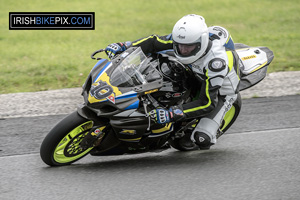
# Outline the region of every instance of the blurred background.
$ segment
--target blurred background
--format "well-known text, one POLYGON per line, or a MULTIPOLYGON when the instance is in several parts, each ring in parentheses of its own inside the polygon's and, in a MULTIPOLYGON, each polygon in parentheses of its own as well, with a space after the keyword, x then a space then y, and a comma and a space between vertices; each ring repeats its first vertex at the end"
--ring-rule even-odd
POLYGON ((235 43, 242 43, 252 46, 266 46, 274 51, 275 59, 269 67, 269 72, 286 71, 300 71, 300 30, 299 26, 300 16, 299 12, 300 6, 298 0, 254 0, 250 1, 246 0, 208 0, 204 1, 194 0, 187 1, 177 0, 103 0, 99 1, 95 0, 84 1, 80 0, 45 0, 41 1, 35 0, 0 0, 0 54, 1 58, 0 67, 0 94, 8 93, 40 91, 66 88, 81 87, 91 69, 97 61, 90 59, 90 53, 101 48, 105 48, 108 44, 116 42, 132 41, 152 34, 163 35, 169 34, 177 20, 187 14, 198 14, 204 17, 208 26, 217 25, 227 28, 231 34, 235 43), (9 30, 9 12, 95 12, 95 30, 9 30))

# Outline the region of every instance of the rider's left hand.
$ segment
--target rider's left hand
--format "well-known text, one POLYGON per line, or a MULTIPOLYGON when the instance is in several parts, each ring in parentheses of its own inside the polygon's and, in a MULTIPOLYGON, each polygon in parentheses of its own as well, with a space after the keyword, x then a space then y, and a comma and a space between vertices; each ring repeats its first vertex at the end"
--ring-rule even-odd
POLYGON ((131 42, 127 41, 129 42, 120 43, 122 42, 118 43, 115 43, 111 44, 106 47, 105 51, 109 58, 109 59, 113 59, 115 56, 116 55, 121 53, 125 51, 131 44, 131 42))

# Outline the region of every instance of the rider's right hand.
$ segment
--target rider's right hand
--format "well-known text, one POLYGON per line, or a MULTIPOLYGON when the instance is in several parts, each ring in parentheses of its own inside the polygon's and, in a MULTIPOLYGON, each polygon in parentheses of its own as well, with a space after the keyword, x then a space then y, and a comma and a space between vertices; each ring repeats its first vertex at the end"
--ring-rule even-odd
POLYGON ((128 44, 127 44, 128 42, 124 43, 114 43, 107 46, 105 50, 106 53, 109 58, 109 59, 113 59, 115 55, 119 54, 123 52, 128 48, 128 44))

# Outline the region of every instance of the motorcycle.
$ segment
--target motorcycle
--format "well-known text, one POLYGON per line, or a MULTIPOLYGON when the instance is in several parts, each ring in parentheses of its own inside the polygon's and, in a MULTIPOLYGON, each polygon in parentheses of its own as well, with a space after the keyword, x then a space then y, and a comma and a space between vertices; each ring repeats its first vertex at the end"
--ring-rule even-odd
MULTIPOLYGON (((68 165, 80 159, 89 154, 93 156, 100 156, 130 154, 164 150, 172 147, 181 151, 188 151, 198 149, 197 145, 189 146, 182 145, 182 138, 192 132, 199 119, 195 119, 174 123, 158 124, 152 121, 148 113, 154 108, 164 108, 189 102, 196 96, 193 89, 195 85, 199 87, 199 83, 190 68, 180 63, 174 56, 174 52, 170 51, 162 52, 147 57, 140 48, 130 48, 111 60, 94 57, 105 50, 101 49, 94 52, 90 58, 99 60, 92 69, 83 85, 82 95, 84 99, 84 103, 78 106, 78 109, 61 120, 45 137, 40 148, 40 155, 45 164, 52 166, 68 165)), ((239 63, 239 74, 240 80, 239 91, 249 88, 263 80, 267 72, 267 67, 273 59, 273 52, 266 47, 252 47, 242 44, 235 44, 236 53, 232 53, 232 58, 239 63)), ((234 122, 239 114, 241 107, 241 96, 239 95, 231 108, 226 114, 217 134, 218 138, 227 131, 234 122)))

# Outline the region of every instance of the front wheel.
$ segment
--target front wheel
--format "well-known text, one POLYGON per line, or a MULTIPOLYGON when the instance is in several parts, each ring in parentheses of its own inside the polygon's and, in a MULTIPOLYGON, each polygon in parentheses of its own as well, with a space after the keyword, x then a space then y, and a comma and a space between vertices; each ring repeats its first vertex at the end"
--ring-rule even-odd
POLYGON ((93 126, 93 122, 80 116, 77 112, 73 112, 73 113, 67 116, 54 127, 48 134, 43 141, 40 150, 40 155, 43 161, 48 165, 53 166, 57 166, 68 165, 80 159, 86 155, 91 151, 93 147, 82 148, 80 145, 81 141, 93 126))

